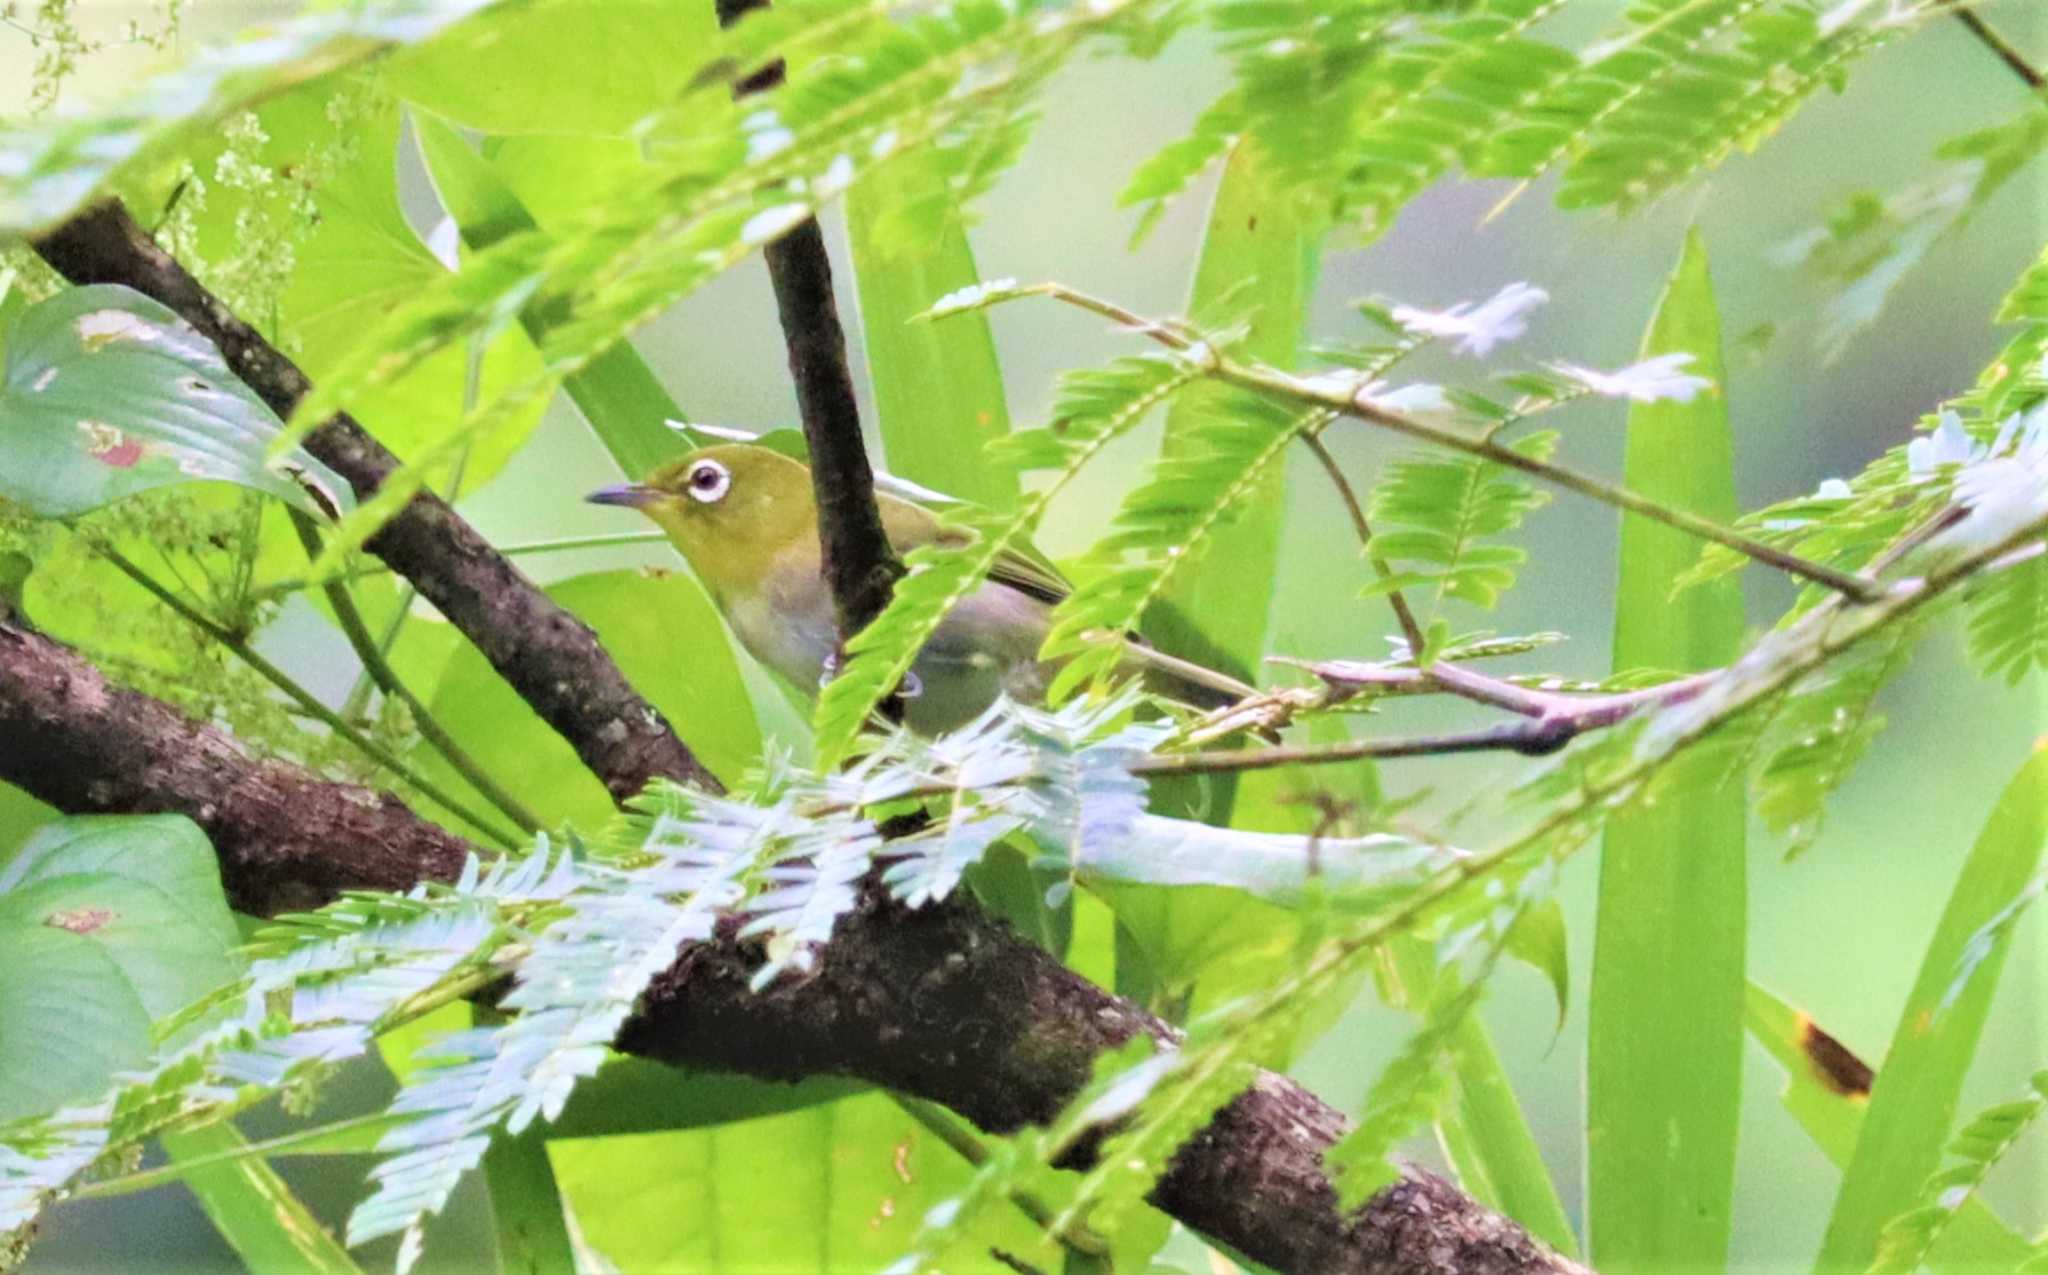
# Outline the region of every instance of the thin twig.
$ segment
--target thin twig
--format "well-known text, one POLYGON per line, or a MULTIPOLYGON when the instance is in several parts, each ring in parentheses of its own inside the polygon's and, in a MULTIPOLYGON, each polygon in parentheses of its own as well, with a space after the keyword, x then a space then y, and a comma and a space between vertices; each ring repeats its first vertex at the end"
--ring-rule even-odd
POLYGON ((1172 325, 1150 321, 1114 303, 1052 282, 1020 290, 1022 294, 1052 297, 1110 319, 1188 357, 1207 376, 1250 390, 1305 403, 1318 403, 1344 414, 1450 450, 1481 458, 1530 475, 1603 503, 1656 521, 1733 550, 1792 575, 1817 583, 1860 603, 1871 603, 1884 592, 1878 583, 1802 558, 1685 511, 1668 507, 1625 488, 1563 466, 1531 457, 1504 445, 1425 422, 1376 404, 1365 392, 1366 388, 1343 378, 1303 378, 1262 365, 1241 364, 1226 357, 1212 345, 1172 325))
MULTIPOLYGON (((659 531, 632 531, 552 539, 497 547, 497 552, 505 558, 645 544, 650 545, 668 543, 667 533, 659 531)), ((296 593, 313 585, 311 578, 300 577, 275 581, 250 591, 253 600, 266 601, 296 593)), ((393 569, 387 564, 376 562, 361 565, 336 574, 332 579, 343 582, 354 582, 393 574, 393 569)))
MULTIPOLYGON (((1578 697, 1533 690, 1472 673, 1470 686, 1443 675, 1470 673, 1454 665, 1440 664, 1425 672, 1394 669, 1387 672, 1413 674, 1407 681, 1434 683, 1453 693, 1494 704, 1522 715, 1525 720, 1468 732, 1389 739, 1366 739, 1325 746, 1258 748, 1149 756, 1129 768, 1142 775, 1230 772, 1296 765, 1330 764, 1369 758, 1385 759, 1505 750, 1531 756, 1553 753, 1581 734, 1610 727, 1646 708, 1668 706, 1696 696, 1726 670, 1714 670, 1638 691, 1578 697)), ((1340 666, 1311 666, 1332 685, 1377 684, 1377 666, 1362 666, 1367 673, 1355 683, 1326 670, 1340 666)))
MULTIPOLYGON (((972 1166, 979 1167, 988 1159, 987 1148, 952 1113, 936 1104, 893 1089, 885 1092, 895 1105, 972 1166)), ((1086 1229, 1077 1227, 1053 1234, 1053 1238, 1069 1250, 1090 1257, 1101 1257, 1109 1252, 1109 1247, 1101 1237, 1086 1229)), ((1054 1212, 1042 1199, 1027 1190, 1017 1189, 1008 1194, 1012 1203, 1042 1230, 1049 1230, 1054 1219, 1054 1212)))
MULTIPOLYGON (((524 831, 531 835, 545 825, 521 801, 496 781, 439 722, 430 709, 400 679, 369 632, 346 586, 337 581, 328 581, 323 588, 341 630, 362 663, 365 672, 383 694, 398 700, 408 709, 419 732, 475 790, 524 831)), ((290 519, 310 560, 318 561, 322 543, 312 516, 293 509, 290 519)))
POLYGON ((1965 3, 1952 8, 1953 15, 1982 43, 2034 91, 2038 92, 2048 86, 2048 78, 2031 64, 2019 50, 1993 29, 1975 12, 1973 7, 1965 3))
MULTIPOLYGON (((1301 437, 1323 467, 1346 509, 1370 564, 1380 580, 1384 582, 1393 578, 1393 570, 1383 557, 1371 551, 1372 530, 1360 501, 1333 454, 1314 432, 1304 432, 1301 437)), ((1385 595, 1408 644, 1411 655, 1418 659, 1427 646, 1423 631, 1399 588, 1388 588, 1385 595)))
POLYGON ((363 734, 295 680, 252 648, 242 636, 229 631, 158 581, 111 546, 102 543, 95 548, 107 561, 192 625, 230 651, 304 710, 370 759, 511 850, 523 840, 517 833, 508 833, 420 775, 389 750, 363 734))

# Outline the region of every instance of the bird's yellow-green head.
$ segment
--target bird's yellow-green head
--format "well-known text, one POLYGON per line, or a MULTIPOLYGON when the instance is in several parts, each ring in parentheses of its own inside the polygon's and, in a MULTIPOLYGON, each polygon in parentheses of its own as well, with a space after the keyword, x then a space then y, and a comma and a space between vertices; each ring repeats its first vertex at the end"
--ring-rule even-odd
POLYGON ((604 488, 587 496, 589 502, 635 508, 663 528, 699 577, 723 604, 756 588, 785 553, 817 552, 817 515, 808 466, 769 448, 736 442, 699 449, 652 472, 643 482, 604 488))

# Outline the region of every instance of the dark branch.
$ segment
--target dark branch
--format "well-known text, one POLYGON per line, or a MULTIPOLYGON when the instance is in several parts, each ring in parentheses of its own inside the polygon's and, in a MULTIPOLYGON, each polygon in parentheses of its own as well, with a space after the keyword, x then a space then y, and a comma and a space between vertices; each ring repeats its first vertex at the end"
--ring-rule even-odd
POLYGON ((2048 86, 2048 79, 2028 61, 2018 49, 1992 28, 1974 10, 1965 4, 1954 9, 1955 15, 1971 33, 2033 90, 2038 92, 2048 86))
POLYGON ((345 887, 401 891, 426 878, 450 879, 458 872, 468 848, 460 839, 417 817, 394 797, 357 786, 327 782, 296 766, 255 757, 228 733, 193 721, 153 697, 115 686, 76 653, 0 615, 0 777, 68 814, 182 812, 199 824, 215 846, 230 899, 238 910, 262 916, 318 905, 345 887))
MULTIPOLYGON (((545 721, 567 740, 619 801, 635 795, 655 776, 716 788, 717 784, 656 710, 629 685, 586 625, 542 593, 441 499, 422 492, 368 542, 368 548, 416 586, 479 650, 545 721)), ((171 308, 218 346, 235 372, 283 418, 311 388, 302 371, 208 292, 138 226, 116 200, 94 205, 34 240, 37 253, 74 284, 124 284, 171 308)), ((349 481, 360 499, 369 497, 401 463, 354 420, 344 414, 322 424, 307 438, 306 448, 349 481)))
MULTIPOLYGON (((1005 1131, 1049 1118, 1084 1085, 1097 1053, 1142 1031, 1166 1039, 1167 1025, 1089 983, 961 901, 909 912, 873 891, 841 923, 815 977, 783 980, 759 995, 747 988, 758 954, 725 929, 717 941, 689 946, 651 988, 619 1045, 659 1061, 724 1068, 778 1080, 832 1073, 890 1086, 949 1106, 988 1130, 1005 1131)), ((114 687, 73 652, 0 617, 0 776, 68 812, 184 812, 210 834, 235 905, 258 915, 314 905, 342 888, 403 889, 422 879, 452 880, 470 847, 381 793, 328 782, 288 763, 256 759, 231 738, 143 694, 114 687)), ((1564 1272, 1579 1270, 1440 1180, 1414 1171, 1348 1219, 1339 1213, 1319 1157, 1344 1130, 1343 1117, 1288 1080, 1264 1074, 1178 1154, 1152 1197, 1168 1213, 1270 1266, 1290 1272, 1442 1271, 1564 1272)))
MULTIPOLYGON (((873 474, 863 445, 858 409, 833 291, 830 261, 817 220, 808 218, 764 249, 784 336, 803 429, 808 445, 819 520, 822 560, 842 641, 864 627, 888 604, 894 582, 905 573, 887 538, 874 496, 873 474)), ((743 95, 779 85, 784 71, 778 61, 738 84, 736 93, 743 95)), ((718 21, 728 27, 751 9, 765 8, 768 0, 717 0, 718 21)))

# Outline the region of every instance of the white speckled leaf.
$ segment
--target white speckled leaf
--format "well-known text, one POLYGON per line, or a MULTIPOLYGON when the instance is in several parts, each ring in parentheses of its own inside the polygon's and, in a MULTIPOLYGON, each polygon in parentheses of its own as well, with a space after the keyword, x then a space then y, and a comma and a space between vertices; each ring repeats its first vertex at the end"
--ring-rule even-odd
POLYGON ((171 311, 131 289, 114 284, 68 289, 26 311, 8 337, 4 379, 0 379, 0 496, 44 516, 74 515, 154 487, 198 480, 224 480, 262 491, 316 514, 333 517, 353 504, 349 485, 302 450, 265 465, 265 449, 281 428, 278 418, 227 367, 217 348, 171 311))

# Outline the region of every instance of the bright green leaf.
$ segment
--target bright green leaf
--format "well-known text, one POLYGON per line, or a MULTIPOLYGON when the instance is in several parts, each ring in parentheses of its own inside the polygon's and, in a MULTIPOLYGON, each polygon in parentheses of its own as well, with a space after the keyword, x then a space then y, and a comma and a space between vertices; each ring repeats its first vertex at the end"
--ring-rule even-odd
MULTIPOLYGON (((1725 1258, 1730 1228, 1740 1096, 1745 939, 1745 801, 1741 787, 1690 756, 1680 761, 1649 798, 1610 818, 1603 845, 1588 1043, 1588 1229, 1595 1265, 1615 1272, 1667 1270, 1671 1264, 1717 1267, 1725 1258)), ((1613 668, 1696 671, 1731 663, 1740 650, 1744 622, 1742 595, 1733 579, 1670 598, 1671 583, 1699 554, 1696 539, 1633 515, 1622 520, 1613 668)), ((1629 416, 1625 485, 1647 497, 1723 523, 1734 515, 1733 456, 1725 399, 1718 391, 1678 402, 1637 404, 1629 416)), ((1694 369, 1722 384, 1720 326, 1702 241, 1691 232, 1642 348, 1645 358, 1681 351, 1695 355, 1694 369)))
POLYGON ((1861 1270, 1873 1257, 1881 1227, 1913 1202, 1924 1180, 1937 1168, 2010 942, 2010 933, 2001 934, 1960 993, 1944 1005, 1969 940, 2022 890, 2038 868, 2048 836, 2048 747, 2038 748, 2005 789, 1962 868, 1904 1006, 1870 1100, 1870 1106, 1829 1223, 1819 1265, 1825 1271, 1861 1270))
MULTIPOLYGON (((1748 1031, 1787 1074, 1780 1101, 1814 1143, 1838 1169, 1847 1166, 1852 1159, 1867 1111, 1872 1073, 1852 1051, 1822 1029, 1810 1017, 1755 983, 1749 984, 1746 1017, 1748 1031)), ((1988 1269, 2009 1270, 2027 1258, 2028 1242, 1996 1216, 1980 1197, 1972 1195, 1940 1238, 1928 1264, 1939 1275, 1971 1275, 1988 1269)))
POLYGON ((493 134, 543 133, 624 136, 641 116, 668 102, 700 72, 718 28, 711 4, 675 4, 660 0, 536 0, 532 3, 501 6, 427 43, 399 52, 383 70, 384 83, 402 98, 470 128, 493 134))
POLYGON ((0 382, 0 494, 43 516, 72 516, 151 488, 200 480, 226 480, 270 494, 309 512, 333 515, 354 503, 349 485, 301 450, 271 466, 264 452, 282 428, 276 417, 227 367, 217 349, 182 319, 155 301, 117 284, 69 289, 27 311, 9 337, 4 382, 0 382))
POLYGON ((120 968, 102 946, 56 925, 8 926, 0 929, 0 1064, 0 1121, 47 1113, 68 1102, 99 1096, 115 1073, 143 1065, 151 1054, 150 1016, 120 968))
MULTIPOLYGON (((617 571, 576 577, 549 587, 548 594, 591 625, 629 680, 659 708, 693 751, 714 772, 734 781, 759 757, 760 737, 753 709, 716 609, 693 581, 680 573, 617 571)), ((429 707, 487 771, 517 792, 544 820, 569 820, 586 830, 600 828, 612 817, 613 804, 603 785, 582 766, 569 746, 529 709, 472 647, 463 646, 451 658, 429 707)), ((414 758, 430 776, 443 776, 445 763, 423 748, 414 758)))
MULTIPOLYGON (((673 1134, 558 1142, 554 1151, 561 1181, 587 1242, 623 1271, 687 1270, 704 1275, 772 1270, 784 1275, 882 1269, 907 1248, 927 1210, 961 1187, 971 1171, 964 1161, 883 1096, 870 1094, 803 1110, 673 1134)), ((991 1242, 1019 1254, 1037 1251, 1038 1229, 1014 1209, 991 1210, 954 1254, 959 1270, 984 1270, 991 1242)))
POLYGON ((1016 504, 1018 486, 1015 471, 986 462, 985 445, 1010 430, 1003 380, 986 314, 978 311, 939 322, 911 322, 941 297, 979 282, 973 255, 943 176, 925 153, 911 153, 885 164, 847 193, 846 214, 862 331, 884 450, 890 472, 955 497, 999 510, 1016 504), (937 234, 921 233, 935 203, 944 206, 935 216, 942 226, 937 234))

